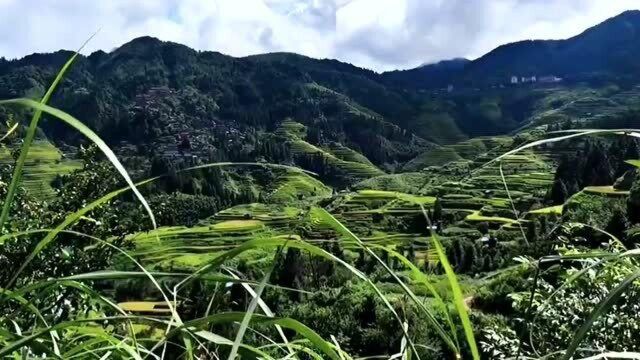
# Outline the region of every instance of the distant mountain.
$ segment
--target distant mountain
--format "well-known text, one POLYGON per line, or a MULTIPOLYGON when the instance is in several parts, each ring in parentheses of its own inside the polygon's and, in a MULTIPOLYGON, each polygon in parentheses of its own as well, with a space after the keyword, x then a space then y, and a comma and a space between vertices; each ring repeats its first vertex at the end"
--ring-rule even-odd
POLYGON ((570 80, 640 78, 640 10, 631 10, 622 13, 595 26, 574 37, 564 40, 525 40, 500 46, 487 54, 473 61, 456 60, 403 71, 396 71, 383 74, 384 77, 395 83, 405 87, 424 88, 442 87, 447 83, 453 83, 457 85, 477 86, 508 83, 511 76, 536 76, 555 75, 570 80))
POLYGON ((450 83, 452 79, 461 74, 464 69, 471 61, 463 58, 456 58, 449 60, 444 60, 436 63, 423 65, 414 69, 406 70, 401 70, 386 72, 382 74, 383 79, 388 82, 397 86, 409 87, 430 88, 445 87, 450 83))
POLYGON ((483 78, 483 81, 497 82, 513 74, 518 76, 541 75, 556 75, 567 78, 585 77, 598 75, 611 77, 640 76, 640 63, 638 59, 640 55, 640 11, 635 10, 625 12, 591 28, 576 36, 565 40, 532 40, 518 42, 501 46, 471 63, 465 68, 464 75, 465 80, 473 81, 477 78, 483 78))

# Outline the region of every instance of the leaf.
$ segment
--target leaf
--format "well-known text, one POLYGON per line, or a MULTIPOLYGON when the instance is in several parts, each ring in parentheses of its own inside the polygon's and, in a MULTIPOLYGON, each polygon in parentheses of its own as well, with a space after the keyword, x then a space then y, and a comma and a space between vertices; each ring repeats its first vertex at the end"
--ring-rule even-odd
POLYGON ((370 247, 384 251, 396 258, 411 270, 414 280, 424 285, 432 295, 436 302, 442 309, 455 341, 457 344, 456 332, 456 328, 447 309, 447 305, 446 304, 440 295, 424 273, 419 269, 408 259, 397 252, 382 245, 371 244, 370 247))
POLYGON ((637 168, 640 168, 640 160, 626 160, 625 162, 637 168))
POLYGON ((634 136, 634 133, 640 131, 640 130, 636 129, 581 129, 579 130, 572 130, 553 132, 556 133, 568 133, 570 134, 551 138, 538 140, 528 143, 517 148, 504 153, 501 155, 487 162, 473 171, 474 173, 499 160, 524 150, 545 144, 557 142, 579 137, 591 135, 608 134, 631 136, 634 136))
MULTIPOLYGON (((0 229, 2 229, 7 221, 15 193, 20 182, 24 165, 31 145, 35 136, 39 120, 42 112, 40 110, 36 110, 33 115, 20 151, 7 192, 0 215, 0 229)), ((69 68, 85 45, 98 33, 96 32, 86 40, 74 54, 62 67, 40 102, 40 104, 46 104, 69 68)), ((11 132, 10 130, 5 137, 11 132)), ((16 127, 17 123, 13 126, 16 127)))
POLYGON ((253 314, 260 300, 260 297, 266 286, 266 285, 270 278, 278 258, 281 254, 282 248, 279 248, 275 255, 271 266, 265 274, 262 280, 257 287, 255 291, 255 294, 245 313, 235 338, 232 348, 228 357, 229 360, 235 360, 238 350, 253 314))
MULTIPOLYGON (((255 314, 250 318, 250 323, 257 323, 271 325, 276 324, 288 329, 295 331, 301 336, 308 340, 326 355, 333 360, 340 360, 339 356, 334 350, 331 343, 326 341, 319 335, 311 329, 296 320, 288 318, 274 318, 259 314, 255 314)), ((196 327, 241 321, 245 317, 245 313, 239 312, 230 312, 211 315, 207 317, 200 318, 185 322, 183 326, 175 329, 166 336, 170 338, 172 334, 185 328, 196 327)))
POLYGON ((126 170, 110 147, 94 132, 81 122, 74 117, 65 112, 42 103, 37 102, 30 99, 21 98, 23 99, 13 99, 0 101, 0 105, 5 104, 16 104, 33 108, 38 111, 47 113, 65 122, 76 129, 90 140, 104 153, 107 158, 121 175, 146 210, 151 220, 153 227, 157 228, 156 220, 148 203, 142 194, 141 194, 126 170))
MULTIPOLYGON (((276 329, 279 335, 282 339, 288 349, 290 354, 294 353, 287 338, 282 329, 279 325, 275 325, 276 329)), ((258 304, 262 310, 267 316, 271 317, 275 317, 274 313, 262 299, 258 298, 258 304)), ((240 283, 244 288, 253 298, 257 298, 257 294, 249 284, 249 283, 245 281, 240 283)), ((227 268, 227 272, 232 276, 234 280, 239 281, 241 280, 237 276, 231 271, 227 268)), ((303 290, 293 289, 289 290, 302 291, 310 294, 312 293, 303 290)), ((209 312, 207 311, 206 317, 209 312)))
POLYGON ((449 262, 440 242, 434 232, 431 233, 431 238, 438 255, 440 262, 444 269, 452 291, 454 300, 454 304, 460 318, 468 345, 471 351, 473 359, 477 360, 481 359, 479 353, 475 339, 473 329, 468 314, 461 289, 454 271, 449 262))
MULTIPOLYGON (((313 213, 339 233, 353 240, 380 264, 394 279, 401 287, 404 291, 424 313, 431 324, 435 329, 446 344, 455 352, 459 354, 459 350, 456 344, 437 321, 433 315, 408 287, 386 263, 381 259, 354 234, 341 223, 325 210, 320 208, 312 208, 313 213)), ((379 295, 385 304, 391 311, 398 323, 411 348, 418 359, 419 357, 415 345, 403 327, 404 322, 393 308, 384 295, 380 291, 379 295)))
POLYGON ((518 224, 524 243, 528 246, 529 244, 523 227, 521 222, 513 200, 507 184, 506 178, 505 178, 501 161, 499 161, 499 173, 510 203, 514 217, 518 224))
POLYGON ((634 281, 640 277, 640 270, 637 270, 622 281, 617 287, 610 291, 604 299, 599 302, 580 328, 575 333, 562 359, 568 360, 572 358, 579 345, 589 332, 596 320, 606 313, 619 299, 626 289, 633 284, 634 281))
MULTIPOLYGON (((114 320, 128 320, 136 317, 103 317, 101 318, 81 319, 77 320, 62 322, 56 324, 52 326, 46 327, 27 336, 22 337, 18 340, 9 343, 0 350, 0 356, 3 357, 26 346, 28 346, 32 343, 37 342, 42 336, 54 331, 94 322, 100 322, 114 320)), ((139 360, 143 360, 142 359, 135 349, 123 342, 105 333, 100 336, 111 338, 117 343, 128 353, 131 358, 139 360)))

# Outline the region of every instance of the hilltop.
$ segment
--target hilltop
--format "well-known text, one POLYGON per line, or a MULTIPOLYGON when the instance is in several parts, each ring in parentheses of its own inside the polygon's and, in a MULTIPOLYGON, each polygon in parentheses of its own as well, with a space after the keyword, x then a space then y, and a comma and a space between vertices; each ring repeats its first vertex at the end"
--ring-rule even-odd
POLYGON ((640 67, 636 60, 640 52, 640 10, 629 10, 592 27, 573 37, 563 40, 525 40, 502 45, 473 61, 459 59, 403 71, 382 74, 389 79, 399 81, 403 86, 417 88, 436 88, 448 85, 483 87, 509 83, 510 76, 525 77, 557 76, 573 83, 583 81, 634 81, 640 77, 640 67))
MULTIPOLYGON (((19 157, 31 110, 16 106, 0 106, 1 130, 13 129, 0 140, 0 192, 10 213, 0 227, 0 277, 4 286, 0 320, 3 355, 22 356, 129 358, 234 358, 235 345, 241 358, 425 358, 593 357, 596 352, 628 351, 639 337, 638 289, 630 290, 640 273, 633 251, 640 239, 640 140, 636 131, 640 117, 640 83, 629 59, 635 56, 635 28, 639 12, 627 12, 568 40, 528 41, 505 45, 476 60, 454 59, 409 70, 380 74, 335 60, 321 60, 290 53, 274 53, 238 58, 147 37, 137 38, 112 51, 79 56, 49 103, 75 116, 104 138, 126 170, 94 136, 89 139, 50 116, 43 118, 24 160, 22 182, 11 185, 19 157), (125 184, 126 172, 138 185, 134 195, 125 184), (533 81, 531 77, 552 74, 553 82, 533 81)), ((18 97, 40 98, 72 52, 60 51, 0 62, 0 99, 18 97)))

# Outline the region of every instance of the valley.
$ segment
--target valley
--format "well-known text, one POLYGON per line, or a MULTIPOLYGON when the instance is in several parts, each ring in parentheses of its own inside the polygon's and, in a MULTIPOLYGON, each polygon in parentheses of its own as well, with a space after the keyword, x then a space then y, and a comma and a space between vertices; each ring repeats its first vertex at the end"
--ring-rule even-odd
POLYGON ((449 358, 580 358, 607 351, 625 351, 640 338, 635 285, 640 267, 633 255, 640 240, 640 93, 640 73, 632 60, 639 50, 634 30, 640 31, 640 10, 621 14, 570 39, 525 41, 504 45, 475 60, 456 59, 406 70, 379 73, 343 62, 280 52, 237 57, 140 36, 113 50, 75 56, 66 74, 63 66, 73 54, 63 50, 11 60, 0 58, 0 100, 22 97, 47 103, 1 104, 0 172, 0 194, 7 199, 0 220, 0 280, 3 285, 0 324, 0 356, 32 353, 57 358, 96 358, 215 359, 237 350, 242 358, 280 359, 449 358), (48 103, 45 88, 61 79, 48 103), (616 61, 606 61, 605 50, 616 51, 616 61), (17 160, 20 151, 28 151, 24 165, 17 160), (612 33, 621 41, 607 42, 612 33))

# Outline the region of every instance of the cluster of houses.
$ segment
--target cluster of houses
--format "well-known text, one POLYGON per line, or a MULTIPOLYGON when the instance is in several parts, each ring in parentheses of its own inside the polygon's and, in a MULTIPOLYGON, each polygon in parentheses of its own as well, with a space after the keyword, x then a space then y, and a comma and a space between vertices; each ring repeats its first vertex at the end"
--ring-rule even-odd
POLYGON ((563 79, 554 75, 547 75, 538 77, 534 75, 528 77, 524 76, 519 77, 513 74, 510 79, 510 84, 517 84, 522 83, 520 84, 531 83, 554 83, 561 82, 563 79))

